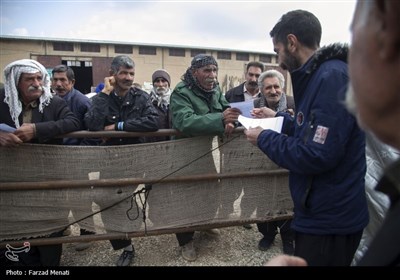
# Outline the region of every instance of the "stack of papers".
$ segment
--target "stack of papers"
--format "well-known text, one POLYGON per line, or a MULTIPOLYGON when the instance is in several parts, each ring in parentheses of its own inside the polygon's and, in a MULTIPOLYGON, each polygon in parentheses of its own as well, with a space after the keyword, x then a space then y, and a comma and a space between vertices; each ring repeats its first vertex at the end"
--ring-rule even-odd
POLYGON ((264 118, 260 119, 254 118, 249 118, 242 115, 238 116, 238 121, 247 129, 259 127, 261 127, 264 129, 268 129, 281 133, 284 118, 282 116, 271 118, 264 118))

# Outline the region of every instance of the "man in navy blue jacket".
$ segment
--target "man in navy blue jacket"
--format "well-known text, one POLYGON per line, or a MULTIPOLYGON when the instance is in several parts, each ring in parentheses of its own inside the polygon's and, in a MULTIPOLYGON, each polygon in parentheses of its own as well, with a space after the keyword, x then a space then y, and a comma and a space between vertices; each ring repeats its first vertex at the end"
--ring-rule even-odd
MULTIPOLYGON (((72 68, 66 65, 61 64, 54 67, 52 71, 51 86, 56 95, 64 99, 67 103, 70 109, 80 121, 81 125, 80 129, 85 130, 86 128, 84 124, 84 116, 91 106, 91 100, 78 90, 74 88, 75 82, 75 74, 72 68)), ((63 138, 63 145, 96 145, 100 144, 101 139, 89 138, 63 138)), ((75 249, 78 251, 84 250, 90 247, 91 242, 84 242, 76 244, 75 249)), ((94 234, 94 232, 84 229, 80 223, 80 234, 85 235, 94 234)), ((87 213, 91 213, 92 209, 91 203, 87 208, 87 213)), ((91 216, 88 221, 94 228, 94 222, 91 216)))
POLYGON ((311 266, 341 266, 350 264, 359 243, 364 228, 368 223, 368 212, 364 187, 364 178, 366 169, 365 154, 365 136, 358 126, 356 120, 346 109, 344 105, 345 89, 349 79, 347 61, 348 46, 335 44, 320 49, 320 42, 322 30, 319 20, 312 13, 302 10, 296 10, 286 13, 270 32, 280 65, 283 69, 287 69, 291 74, 296 110, 296 114, 293 119, 288 113, 277 113, 271 110, 269 116, 283 115, 285 119, 282 133, 256 128, 245 131, 249 141, 260 148, 271 160, 290 171, 289 184, 294 206, 294 218, 291 226, 295 232, 295 255, 304 258, 311 266))
MULTIPOLYGON (((62 64, 54 67, 52 71, 51 85, 53 90, 55 94, 64 99, 67 103, 70 109, 81 122, 81 130, 86 130, 84 123, 84 119, 86 112, 90 109, 91 105, 91 100, 86 96, 78 90, 74 88, 75 80, 75 74, 72 68, 68 66, 62 64)), ((63 138, 63 145, 97 145, 101 142, 97 139, 75 138, 63 138)))

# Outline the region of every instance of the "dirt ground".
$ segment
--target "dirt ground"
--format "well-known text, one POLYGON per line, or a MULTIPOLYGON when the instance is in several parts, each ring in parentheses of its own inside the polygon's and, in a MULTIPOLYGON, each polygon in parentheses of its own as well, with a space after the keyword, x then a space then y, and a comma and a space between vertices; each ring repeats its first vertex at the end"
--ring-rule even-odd
MULTIPOLYGON (((131 266, 199 266, 241 266, 245 267, 254 266, 261 266, 272 257, 282 253, 281 239, 278 233, 274 244, 268 251, 264 252, 258 249, 258 242, 262 236, 258 231, 256 225, 252 223, 252 229, 247 229, 242 226, 227 227, 220 229, 221 233, 219 237, 212 237, 203 232, 196 232, 194 238, 194 244, 198 257, 196 261, 192 262, 185 261, 180 254, 180 249, 178 243, 174 234, 169 234, 136 238, 133 239, 136 253, 134 260, 131 266)), ((109 241, 97 241, 92 243, 91 247, 83 251, 75 251, 75 243, 69 243, 63 244, 63 253, 61 261, 61 266, 114 266, 122 250, 114 251, 109 241)), ((77 235, 80 231, 75 227, 72 232, 72 235, 77 235)))

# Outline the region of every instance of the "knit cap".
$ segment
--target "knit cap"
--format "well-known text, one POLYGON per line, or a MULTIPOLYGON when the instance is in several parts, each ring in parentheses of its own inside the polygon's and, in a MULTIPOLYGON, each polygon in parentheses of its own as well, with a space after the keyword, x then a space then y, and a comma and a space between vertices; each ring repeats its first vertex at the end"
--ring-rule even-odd
POLYGON ((152 76, 152 81, 154 85, 155 80, 159 78, 163 78, 167 81, 169 86, 170 86, 171 82, 171 79, 169 74, 166 70, 162 69, 159 69, 154 72, 152 76))

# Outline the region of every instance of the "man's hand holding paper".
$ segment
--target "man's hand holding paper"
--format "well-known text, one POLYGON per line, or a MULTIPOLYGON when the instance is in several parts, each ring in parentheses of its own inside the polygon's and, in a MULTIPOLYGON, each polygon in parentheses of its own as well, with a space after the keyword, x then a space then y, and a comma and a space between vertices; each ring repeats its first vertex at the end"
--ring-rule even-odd
POLYGON ((238 118, 241 113, 240 109, 236 108, 227 108, 223 113, 223 121, 225 128, 225 132, 228 137, 229 137, 235 127, 235 124, 238 120, 238 118))
POLYGON ((254 118, 268 118, 275 117, 276 113, 275 111, 267 107, 263 107, 259 108, 255 108, 251 110, 251 116, 254 118))
POLYGON ((259 127, 246 129, 245 128, 244 132, 247 137, 247 140, 254 145, 257 146, 257 140, 259 135, 264 129, 262 127, 258 126, 259 127))

